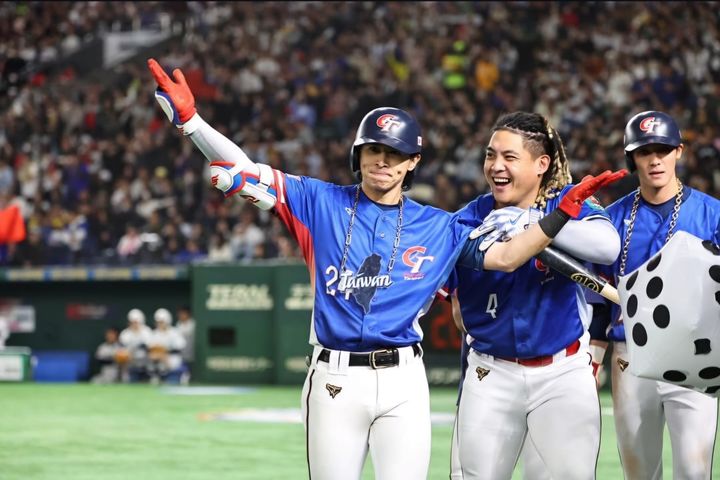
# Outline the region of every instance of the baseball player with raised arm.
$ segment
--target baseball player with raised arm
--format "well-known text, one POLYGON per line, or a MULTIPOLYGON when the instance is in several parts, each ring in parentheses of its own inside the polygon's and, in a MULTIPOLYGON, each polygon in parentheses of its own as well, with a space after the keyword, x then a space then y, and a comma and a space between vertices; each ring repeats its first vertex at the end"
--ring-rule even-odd
MULTIPOLYGON (((663 430, 666 422, 670 434, 673 464, 673 479, 711 479, 713 453, 717 427, 718 401, 711 396, 670 383, 637 377, 628 370, 626 335, 620 308, 613 304, 597 307, 605 308, 608 314, 602 321, 596 316, 591 327, 592 345, 595 366, 601 365, 609 341, 613 344, 611 376, 614 418, 619 452, 626 480, 662 479, 663 430)), ((634 271, 659 251, 676 231, 684 231, 706 240, 720 243, 720 201, 681 183, 676 174, 676 164, 681 158, 684 148, 680 131, 674 119, 662 111, 644 111, 632 117, 625 127, 624 148, 628 169, 638 174, 639 188, 606 208, 622 239, 622 252, 616 262, 600 269, 616 284, 618 277, 634 271)))
POLYGON ((211 162, 212 183, 228 196, 238 194, 263 209, 272 209, 298 241, 308 266, 314 297, 309 343, 314 347, 302 395, 302 413, 306 433, 308 470, 311 479, 359 479, 368 451, 372 456, 376 479, 426 479, 430 455, 430 415, 428 387, 420 344, 423 334, 418 322, 456 262, 476 268, 512 269, 549 244, 567 221, 579 214, 581 202, 602 186, 625 174, 607 172, 576 187, 560 207, 508 243, 499 243, 484 251, 477 248, 487 235, 479 235, 445 211, 417 204, 403 195, 403 190, 410 187, 420 156, 422 142, 419 124, 408 112, 394 108, 372 109, 360 123, 350 156, 351 168, 361 181, 357 185, 341 186, 306 177, 293 176, 251 161, 243 150, 206 123, 196 112, 193 97, 180 70, 176 68, 173 81, 152 58, 148 65, 159 87, 155 95, 166 114, 211 162))
MULTIPOLYGON (((535 259, 510 272, 481 271, 458 265, 450 281, 459 310, 462 329, 470 346, 459 405, 457 423, 457 445, 463 479, 510 479, 523 445, 536 451, 541 461, 532 463, 543 471, 525 471, 525 478, 594 479, 600 443, 600 417, 599 400, 590 364, 588 327, 591 313, 581 286, 547 268, 535 259)), ((482 222, 479 229, 512 213, 530 208, 539 218, 551 213, 572 190, 568 161, 558 132, 539 114, 514 111, 497 119, 487 149, 483 172, 492 191, 475 199, 455 214, 464 221, 482 222)), ((576 221, 569 221, 552 243, 577 258, 596 263, 613 263, 620 249, 619 237, 603 208, 590 199, 583 204, 576 221)), ((511 236, 521 229, 506 231, 511 236)), ((497 235, 489 234, 485 242, 497 235)))

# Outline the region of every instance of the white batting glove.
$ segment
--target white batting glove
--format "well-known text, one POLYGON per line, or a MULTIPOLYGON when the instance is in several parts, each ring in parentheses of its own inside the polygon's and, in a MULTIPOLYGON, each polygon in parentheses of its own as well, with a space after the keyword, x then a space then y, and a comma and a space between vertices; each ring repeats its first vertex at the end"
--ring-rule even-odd
POLYGON ((494 210, 487 215, 480 226, 475 229, 469 236, 471 240, 485 235, 479 246, 479 250, 484 252, 493 244, 498 241, 504 242, 509 240, 518 234, 524 231, 531 225, 538 222, 544 215, 542 211, 533 208, 525 209, 517 207, 506 207, 494 210))

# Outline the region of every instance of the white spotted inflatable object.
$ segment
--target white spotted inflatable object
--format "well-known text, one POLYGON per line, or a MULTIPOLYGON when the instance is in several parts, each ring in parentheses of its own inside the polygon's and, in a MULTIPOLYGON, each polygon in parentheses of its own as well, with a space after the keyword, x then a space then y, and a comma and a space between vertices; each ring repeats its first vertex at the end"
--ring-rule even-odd
POLYGON ((636 376, 662 381, 686 387, 716 397, 720 396, 720 249, 717 245, 679 230, 662 249, 636 270, 619 278, 618 288, 625 327, 629 357, 629 371, 636 376))

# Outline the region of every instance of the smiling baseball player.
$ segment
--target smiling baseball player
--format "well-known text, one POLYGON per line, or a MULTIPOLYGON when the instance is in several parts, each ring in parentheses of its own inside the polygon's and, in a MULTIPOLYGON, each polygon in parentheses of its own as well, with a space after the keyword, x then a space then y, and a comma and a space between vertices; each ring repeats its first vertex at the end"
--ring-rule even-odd
MULTIPOLYGON (((600 443, 600 416, 598 396, 590 365, 588 348, 589 336, 584 332, 591 315, 581 286, 534 260, 511 272, 479 271, 458 266, 451 281, 455 289, 467 342, 471 348, 468 355, 457 418, 457 443, 463 479, 510 479, 523 445, 534 449, 542 461, 534 464, 547 470, 534 473, 526 472, 526 478, 537 478, 540 474, 559 479, 593 479, 600 443)), ((571 189, 569 167, 559 135, 541 114, 515 112, 498 118, 488 145, 483 169, 492 193, 482 195, 457 213, 460 218, 485 224, 503 216, 505 212, 533 207, 541 213, 550 213, 571 189)), ((570 222, 552 243, 582 260, 608 264, 616 258, 620 248, 618 235, 601 206, 589 201, 583 204, 576 221, 570 222)))
POLYGON ((206 123, 196 112, 192 95, 179 68, 173 72, 175 80, 170 79, 157 62, 149 60, 149 67, 159 87, 156 97, 168 117, 188 136, 211 162, 212 183, 228 196, 238 194, 263 209, 274 211, 298 241, 308 266, 315 297, 309 337, 313 350, 302 396, 302 413, 307 436, 308 471, 311 479, 359 479, 369 450, 372 456, 376 479, 426 479, 430 455, 430 414, 428 386, 422 359, 420 317, 427 311, 439 286, 444 282, 456 261, 471 268, 514 268, 548 245, 568 220, 580 214, 580 204, 599 188, 623 175, 608 171, 575 187, 557 209, 511 241, 478 248, 488 235, 469 235, 472 229, 445 211, 420 205, 401 194, 411 186, 423 142, 418 123, 408 112, 394 108, 380 108, 370 111, 361 122, 351 149, 350 164, 361 183, 344 187, 306 177, 293 176, 251 161, 241 149, 206 123))

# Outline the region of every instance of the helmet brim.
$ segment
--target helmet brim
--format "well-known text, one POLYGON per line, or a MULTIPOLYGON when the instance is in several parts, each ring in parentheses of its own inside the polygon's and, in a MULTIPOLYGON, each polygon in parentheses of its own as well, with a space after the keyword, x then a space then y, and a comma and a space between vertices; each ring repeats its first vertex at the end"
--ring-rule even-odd
POLYGON ((410 155, 420 153, 421 147, 417 145, 413 146, 402 140, 392 137, 374 138, 364 137, 360 137, 355 140, 353 146, 355 147, 367 144, 382 144, 390 147, 402 153, 410 155))
POLYGON ((678 147, 682 142, 675 140, 665 136, 651 136, 649 137, 644 137, 635 142, 631 143, 625 147, 625 152, 631 152, 642 146, 654 144, 660 144, 674 147, 678 147))

